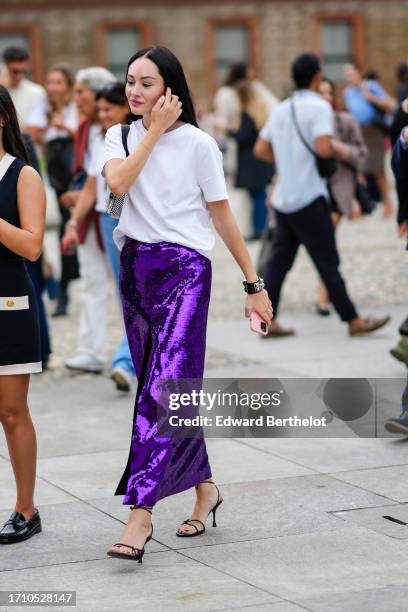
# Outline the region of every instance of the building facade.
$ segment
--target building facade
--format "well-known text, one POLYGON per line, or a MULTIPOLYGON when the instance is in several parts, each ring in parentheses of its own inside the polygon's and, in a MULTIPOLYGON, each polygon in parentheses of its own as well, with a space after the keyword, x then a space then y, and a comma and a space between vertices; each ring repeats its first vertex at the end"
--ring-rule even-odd
POLYGON ((234 0, 14 0, 1 0, 0 25, 0 53, 8 44, 25 45, 31 51, 33 78, 41 82, 47 69, 57 62, 69 63, 74 70, 96 64, 108 67, 123 80, 127 60, 137 49, 150 44, 162 44, 172 49, 184 64, 195 97, 207 104, 231 62, 243 60, 253 64, 261 77, 280 98, 290 90, 289 66, 294 55, 302 51, 315 51, 321 56, 326 74, 341 82, 341 66, 352 59, 366 68, 377 70, 384 85, 392 94, 395 86, 395 65, 408 57, 408 0, 400 0, 234 0))

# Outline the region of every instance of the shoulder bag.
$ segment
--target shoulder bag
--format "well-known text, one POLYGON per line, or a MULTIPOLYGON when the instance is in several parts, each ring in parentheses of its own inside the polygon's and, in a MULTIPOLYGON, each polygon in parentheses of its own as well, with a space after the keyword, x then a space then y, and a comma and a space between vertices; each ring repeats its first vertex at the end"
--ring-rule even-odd
MULTIPOLYGON (((116 195, 109 191, 108 190, 106 197, 106 212, 112 217, 119 220, 127 194, 124 194, 120 196, 116 195)), ((121 125, 122 143, 127 157, 129 156, 129 152, 127 144, 127 140, 130 128, 130 125, 121 125)))
POLYGON ((294 101, 291 97, 291 107, 292 117, 298 134, 302 142, 309 152, 314 156, 316 163, 318 172, 321 177, 327 179, 331 178, 338 168, 338 162, 334 157, 330 158, 324 158, 318 155, 307 142, 301 132, 297 119, 296 115, 294 101))

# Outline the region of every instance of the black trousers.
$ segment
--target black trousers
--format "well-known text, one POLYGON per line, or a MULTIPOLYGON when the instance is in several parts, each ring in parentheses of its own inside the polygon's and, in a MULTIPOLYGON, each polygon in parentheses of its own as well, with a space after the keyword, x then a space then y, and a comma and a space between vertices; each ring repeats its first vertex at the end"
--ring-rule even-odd
POLYGON ((309 205, 294 213, 283 213, 276 211, 276 225, 272 247, 265 277, 265 285, 272 303, 275 317, 278 311, 281 289, 286 276, 294 262, 299 246, 303 244, 317 269, 322 280, 327 288, 331 302, 342 320, 348 322, 358 316, 355 308, 348 295, 344 281, 339 271, 340 261, 336 246, 334 230, 329 207, 324 197, 320 197, 309 205))

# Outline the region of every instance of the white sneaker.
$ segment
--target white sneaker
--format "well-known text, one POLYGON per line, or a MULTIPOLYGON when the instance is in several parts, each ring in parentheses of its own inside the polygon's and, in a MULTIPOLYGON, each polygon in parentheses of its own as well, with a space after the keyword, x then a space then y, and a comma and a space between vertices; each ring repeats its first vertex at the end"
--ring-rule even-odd
POLYGON ((131 389, 131 377, 129 373, 125 370, 119 367, 112 369, 111 378, 116 384, 116 389, 125 392, 129 392, 131 389))
POLYGON ((75 370, 90 372, 98 373, 102 371, 104 363, 99 360, 91 356, 84 354, 78 354, 73 357, 65 361, 65 365, 68 369, 75 370))

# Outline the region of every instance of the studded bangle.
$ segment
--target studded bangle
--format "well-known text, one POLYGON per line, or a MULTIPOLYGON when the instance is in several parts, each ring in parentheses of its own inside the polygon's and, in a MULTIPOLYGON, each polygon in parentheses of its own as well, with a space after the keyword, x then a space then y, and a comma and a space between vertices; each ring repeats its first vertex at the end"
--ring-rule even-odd
POLYGON ((261 292, 264 288, 265 284, 264 285, 264 280, 258 276, 258 280, 252 283, 250 283, 245 280, 243 282, 244 287, 244 291, 249 294, 253 294, 261 292))

